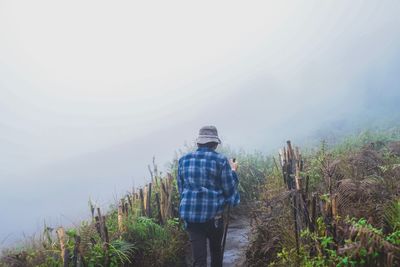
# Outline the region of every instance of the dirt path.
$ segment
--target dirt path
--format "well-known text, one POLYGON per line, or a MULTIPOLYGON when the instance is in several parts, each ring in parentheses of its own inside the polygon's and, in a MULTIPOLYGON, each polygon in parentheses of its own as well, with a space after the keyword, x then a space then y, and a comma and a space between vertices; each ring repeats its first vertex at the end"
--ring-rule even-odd
POLYGON ((228 230, 225 250, 224 257, 224 261, 223 267, 234 267, 245 266, 245 261, 246 257, 245 255, 247 246, 249 241, 250 227, 250 219, 246 216, 241 216, 231 221, 228 230))

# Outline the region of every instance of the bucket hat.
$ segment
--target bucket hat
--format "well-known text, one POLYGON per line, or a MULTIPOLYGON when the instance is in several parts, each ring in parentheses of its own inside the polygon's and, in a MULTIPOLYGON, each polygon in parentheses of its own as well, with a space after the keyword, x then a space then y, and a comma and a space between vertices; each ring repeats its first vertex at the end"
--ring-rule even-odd
POLYGON ((197 143, 200 144, 205 144, 211 142, 215 142, 219 144, 221 144, 221 141, 219 137, 218 136, 218 132, 215 126, 204 126, 199 130, 199 134, 196 140, 197 143))

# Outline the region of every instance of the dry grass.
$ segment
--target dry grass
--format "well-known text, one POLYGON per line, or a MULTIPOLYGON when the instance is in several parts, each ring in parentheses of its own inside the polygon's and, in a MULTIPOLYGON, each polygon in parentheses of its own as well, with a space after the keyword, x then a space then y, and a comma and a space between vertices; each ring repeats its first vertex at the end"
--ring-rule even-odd
MULTIPOLYGON (((276 265, 284 264, 305 265, 305 258, 311 260, 306 264, 312 264, 313 255, 319 255, 318 262, 330 265, 338 260, 369 261, 377 266, 393 266, 400 261, 399 246, 385 240, 385 235, 390 232, 375 233, 372 229, 393 230, 393 221, 399 223, 396 211, 392 211, 393 215, 390 223, 388 217, 388 206, 399 198, 400 186, 400 142, 380 142, 368 144, 358 149, 348 149, 341 153, 331 153, 325 149, 307 157, 303 176, 312 176, 309 187, 319 196, 316 208, 316 217, 321 217, 322 228, 322 239, 327 238, 332 235, 333 239, 328 247, 322 247, 318 242, 313 244, 310 240, 300 239, 300 256, 296 257, 295 233, 293 224, 292 203, 289 198, 292 193, 283 186, 283 179, 276 168, 267 179, 262 195, 262 201, 254 215, 253 234, 252 241, 247 254, 249 266, 267 266, 272 263, 276 265), (354 227, 354 224, 344 222, 346 217, 358 219, 365 218, 370 227, 354 227), (291 259, 284 261, 279 257, 282 251, 294 252, 291 259), (326 249, 331 249, 337 258, 327 254, 326 249)), ((304 191, 302 192, 309 212, 311 208, 310 193, 304 195, 304 191)), ((309 230, 303 226, 299 230, 309 230)))

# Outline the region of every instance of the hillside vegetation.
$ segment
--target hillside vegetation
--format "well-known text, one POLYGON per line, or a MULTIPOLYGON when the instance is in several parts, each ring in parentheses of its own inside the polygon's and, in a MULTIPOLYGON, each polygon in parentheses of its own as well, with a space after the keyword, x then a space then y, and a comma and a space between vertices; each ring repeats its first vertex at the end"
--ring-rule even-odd
MULTIPOLYGON (((152 194, 147 202, 148 185, 138 188, 122 197, 118 205, 112 205, 104 214, 93 203, 89 203, 91 219, 81 222, 79 226, 65 229, 59 225, 51 226, 45 225, 42 232, 20 244, 3 251, 0 260, 0 266, 120 266, 187 266, 187 260, 185 256, 189 250, 188 238, 182 222, 178 217, 178 197, 176 185, 177 159, 171 162, 169 172, 165 175, 159 172, 155 163, 149 169, 152 180, 152 194)), ((271 159, 260 154, 235 153, 227 149, 222 149, 242 163, 238 174, 241 178, 240 189, 242 203, 249 203, 258 197, 261 186, 264 182, 263 171, 270 167, 271 159)), ((185 148, 189 150, 194 148, 185 148)))
MULTIPOLYGON (((307 148, 301 157, 301 170, 294 176, 302 178, 303 187, 299 190, 288 188, 287 174, 282 168, 278 154, 269 156, 256 152, 234 151, 226 147, 220 150, 230 157, 236 158, 240 165, 239 170, 241 203, 254 208, 251 213, 247 211, 252 220, 251 242, 247 252, 247 265, 252 266, 395 266, 399 264, 400 234, 400 130, 393 129, 387 131, 365 132, 347 138, 336 144, 321 143, 318 148, 307 148)), ((47 226, 35 237, 2 252, 0 266, 187 266, 188 238, 177 212, 178 198, 176 187, 176 174, 177 162, 175 158, 167 175, 159 173, 155 164, 149 169, 153 184, 149 200, 141 201, 144 193, 139 189, 122 197, 119 205, 112 206, 103 214, 91 203, 90 208, 91 218, 81 222, 79 227, 63 228, 57 225, 47 226)))
POLYGON ((262 200, 253 214, 253 230, 252 241, 247 253, 249 266, 399 266, 400 262, 400 141, 398 128, 383 132, 367 132, 347 138, 340 143, 330 146, 323 141, 318 149, 308 151, 297 163, 302 166, 300 173, 296 173, 293 178, 301 178, 303 187, 289 190, 284 178, 287 170, 276 164, 268 176, 262 194, 262 200))

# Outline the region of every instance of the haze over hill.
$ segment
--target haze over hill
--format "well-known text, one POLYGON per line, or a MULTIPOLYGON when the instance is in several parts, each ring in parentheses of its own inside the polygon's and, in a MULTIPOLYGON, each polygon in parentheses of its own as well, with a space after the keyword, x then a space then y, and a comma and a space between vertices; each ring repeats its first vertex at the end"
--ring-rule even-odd
POLYGON ((0 187, 0 211, 2 215, 0 231, 0 244, 19 238, 22 232, 32 233, 46 220, 54 224, 73 221, 87 216, 87 201, 90 196, 104 206, 113 201, 113 195, 123 193, 133 185, 140 185, 147 176, 147 165, 155 154, 161 166, 172 158, 176 150, 193 141, 200 126, 207 124, 216 124, 225 143, 251 150, 271 151, 288 138, 306 139, 322 129, 323 133, 341 130, 346 131, 384 120, 398 118, 400 94, 400 16, 400 3, 396 1, 366 2, 362 1, 300 1, 295 4, 288 1, 239 4, 232 3, 192 4, 170 1, 156 5, 94 1, 59 3, 52 1, 2 2, 0 6, 0 187))

